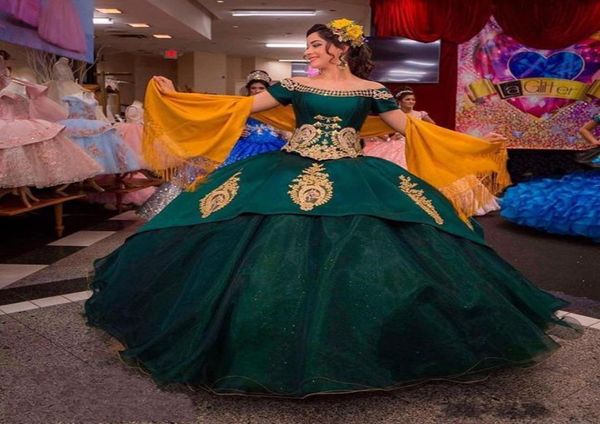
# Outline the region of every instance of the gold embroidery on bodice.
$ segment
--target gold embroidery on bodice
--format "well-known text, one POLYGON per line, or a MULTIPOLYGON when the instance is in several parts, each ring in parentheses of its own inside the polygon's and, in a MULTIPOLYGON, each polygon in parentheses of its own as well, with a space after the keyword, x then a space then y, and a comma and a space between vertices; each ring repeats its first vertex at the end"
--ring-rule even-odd
POLYGON ((337 159, 347 157, 353 158, 362 155, 362 151, 359 134, 353 127, 342 127, 338 124, 343 120, 338 116, 331 117, 318 115, 313 118, 317 121, 313 124, 305 124, 296 129, 288 142, 282 149, 289 152, 294 152, 306 157, 318 160, 322 160, 337 159))
POLYGON ((325 96, 344 97, 370 97, 377 100, 386 100, 394 98, 392 94, 386 89, 381 88, 379 89, 369 89, 347 90, 331 90, 308 86, 288 78, 281 80, 281 86, 291 91, 295 91, 316 94, 325 96))

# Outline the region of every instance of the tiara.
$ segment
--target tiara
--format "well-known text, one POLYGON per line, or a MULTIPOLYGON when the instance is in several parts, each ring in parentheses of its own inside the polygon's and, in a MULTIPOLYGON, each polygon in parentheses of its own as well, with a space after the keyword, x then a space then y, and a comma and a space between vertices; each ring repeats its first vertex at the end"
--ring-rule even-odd
POLYGON ((412 90, 402 90, 397 93, 396 93, 395 97, 399 97, 400 95, 408 93, 413 94, 414 94, 414 91, 412 90))
POLYGON ((365 41, 363 27, 351 20, 343 18, 330 21, 326 26, 330 29, 340 42, 349 42, 354 47, 359 47, 363 45, 365 41))
POLYGON ((255 70, 257 71, 253 71, 247 76, 246 80, 248 84, 249 82, 253 81, 265 81, 268 85, 271 81, 271 80, 270 76, 264 71, 260 70, 255 70))

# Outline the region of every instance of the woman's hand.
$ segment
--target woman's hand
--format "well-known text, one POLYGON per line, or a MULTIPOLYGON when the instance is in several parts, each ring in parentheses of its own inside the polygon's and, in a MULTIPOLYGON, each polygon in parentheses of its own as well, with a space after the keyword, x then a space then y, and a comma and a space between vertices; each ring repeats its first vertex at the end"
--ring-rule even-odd
POLYGON ((490 132, 483 136, 482 138, 487 141, 491 143, 501 143, 507 141, 506 137, 500 134, 494 132, 490 132))
POLYGON ((153 79, 157 85, 159 90, 162 94, 168 94, 176 92, 176 90, 174 86, 172 81, 165 77, 161 76, 154 76, 153 79))

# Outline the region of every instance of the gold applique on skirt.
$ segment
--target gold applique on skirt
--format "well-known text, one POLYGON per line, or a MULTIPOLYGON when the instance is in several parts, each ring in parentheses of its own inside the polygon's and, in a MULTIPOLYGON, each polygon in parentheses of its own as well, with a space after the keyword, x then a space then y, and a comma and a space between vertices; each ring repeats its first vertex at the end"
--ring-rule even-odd
POLYGON ((300 209, 304 211, 310 211, 315 207, 320 206, 326 203, 332 198, 333 192, 333 182, 329 180, 329 174, 326 173, 323 165, 315 163, 303 170, 302 174, 293 180, 288 192, 293 202, 299 205, 300 209))
POLYGON ((444 220, 437 211, 431 200, 426 198, 424 195, 424 191, 420 189, 416 189, 417 183, 412 182, 411 177, 402 176, 399 177, 400 181, 399 188, 422 209, 433 218, 436 224, 440 225, 444 224, 444 220))
POLYGON ((206 218, 215 212, 223 208, 229 204, 237 194, 239 187, 239 183, 241 171, 239 171, 231 177, 225 182, 213 190, 201 199, 200 202, 199 208, 203 218, 206 218))

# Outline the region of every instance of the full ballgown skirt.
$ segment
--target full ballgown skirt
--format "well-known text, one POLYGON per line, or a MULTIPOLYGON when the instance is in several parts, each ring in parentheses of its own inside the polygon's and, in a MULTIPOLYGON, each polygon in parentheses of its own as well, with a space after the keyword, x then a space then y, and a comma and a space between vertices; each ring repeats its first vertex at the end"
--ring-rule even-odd
POLYGON ((486 245, 477 229, 459 217, 451 203, 436 189, 397 165, 376 157, 348 156, 319 161, 320 154, 333 158, 344 147, 350 156, 359 143, 352 135, 370 111, 379 113, 396 108, 392 95, 384 89, 358 91, 351 94, 315 90, 289 80, 268 89, 281 104, 294 103, 299 131, 283 149, 247 158, 216 170, 194 191, 182 193, 116 251, 97 261, 92 294, 85 307, 89 323, 107 331, 127 346, 121 357, 146 369, 158 383, 188 383, 218 393, 303 397, 316 394, 388 389, 436 378, 456 378, 505 365, 529 365, 548 356, 559 345, 544 332, 553 324, 565 324, 553 314, 566 303, 535 287, 486 245), (321 115, 323 110, 340 114, 336 117, 321 115), (310 139, 305 134, 324 136, 310 139))
MULTIPOLYGON (((27 186, 34 186, 40 188, 81 181, 102 173, 102 168, 75 143, 65 135, 63 125, 38 118, 56 119, 61 117, 61 108, 44 96, 45 87, 34 85, 26 85, 24 93, 28 98, 7 90, 3 91, 0 98, 0 186, 5 188, 27 186)), ((8 80, 4 79, 3 83, 7 86, 8 80)))
POLYGON ((96 102, 87 102, 75 97, 69 96, 64 99, 69 106, 69 118, 60 122, 66 127, 66 134, 82 147, 102 168, 105 174, 115 174, 136 171, 142 168, 135 153, 119 136, 116 129, 111 124, 101 121, 95 120, 96 102))
POLYGON ((45 7, 41 11, 38 29, 39 36, 46 41, 64 49, 80 53, 85 53, 87 49, 86 38, 81 22, 81 19, 74 6, 72 0, 47 0, 45 7))
POLYGON ((260 154, 281 149, 286 142, 272 127, 268 126, 253 118, 249 118, 246 124, 246 129, 249 134, 245 137, 241 137, 231 151, 228 157, 223 164, 225 166, 250 157, 260 154))
POLYGON ((600 171, 588 171, 570 174, 557 178, 539 178, 526 182, 520 183, 506 190, 502 203, 501 216, 514 223, 555 234, 581 236, 600 242, 600 171))

